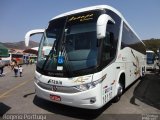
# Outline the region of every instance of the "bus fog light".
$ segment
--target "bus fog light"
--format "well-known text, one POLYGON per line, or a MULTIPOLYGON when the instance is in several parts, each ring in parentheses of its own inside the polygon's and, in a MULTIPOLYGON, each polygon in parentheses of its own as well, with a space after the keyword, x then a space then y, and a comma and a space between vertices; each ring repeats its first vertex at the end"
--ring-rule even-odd
POLYGON ((90 101, 91 105, 92 104, 96 102, 96 98, 91 98, 90 101))

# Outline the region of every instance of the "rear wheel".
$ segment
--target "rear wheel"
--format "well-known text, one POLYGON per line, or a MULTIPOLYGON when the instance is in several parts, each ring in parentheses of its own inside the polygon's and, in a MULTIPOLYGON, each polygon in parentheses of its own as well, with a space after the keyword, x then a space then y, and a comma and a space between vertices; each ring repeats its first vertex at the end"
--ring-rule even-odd
POLYGON ((144 77, 145 75, 145 67, 142 67, 142 74, 141 72, 142 75, 140 76, 144 77))

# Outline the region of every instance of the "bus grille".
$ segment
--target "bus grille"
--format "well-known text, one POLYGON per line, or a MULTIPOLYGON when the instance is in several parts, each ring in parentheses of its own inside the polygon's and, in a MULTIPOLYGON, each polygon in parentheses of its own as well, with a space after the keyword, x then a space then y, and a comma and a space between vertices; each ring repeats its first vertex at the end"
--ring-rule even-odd
POLYGON ((38 82, 38 85, 42 88, 46 90, 58 92, 65 93, 74 93, 81 92, 81 91, 73 87, 60 86, 56 86, 44 83, 40 82, 38 82))

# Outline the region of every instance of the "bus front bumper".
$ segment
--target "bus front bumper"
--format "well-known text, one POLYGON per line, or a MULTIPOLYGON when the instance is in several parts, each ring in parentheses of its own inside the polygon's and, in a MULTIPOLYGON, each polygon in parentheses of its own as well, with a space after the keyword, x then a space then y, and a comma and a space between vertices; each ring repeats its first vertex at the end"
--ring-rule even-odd
POLYGON ((97 109, 102 107, 101 92, 100 85, 98 85, 95 87, 91 89, 84 91, 76 93, 64 93, 56 92, 44 89, 37 85, 37 83, 35 83, 36 95, 41 98, 43 99, 57 103, 58 103, 66 105, 80 108, 93 109, 97 109))

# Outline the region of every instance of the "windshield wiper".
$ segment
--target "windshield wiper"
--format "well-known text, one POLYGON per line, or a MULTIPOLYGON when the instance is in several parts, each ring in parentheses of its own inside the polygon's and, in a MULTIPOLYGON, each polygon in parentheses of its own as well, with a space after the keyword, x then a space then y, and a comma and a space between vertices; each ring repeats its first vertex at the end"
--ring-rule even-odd
POLYGON ((68 63, 68 55, 66 49, 66 45, 65 47, 66 43, 66 30, 65 30, 68 18, 69 17, 67 17, 65 22, 62 34, 61 41, 61 45, 60 49, 61 53, 61 56, 64 57, 64 63, 63 64, 65 68, 66 72, 70 77, 71 75, 72 77, 73 73, 71 69, 69 64, 68 63))
MULTIPOLYGON (((44 68, 46 65, 50 57, 53 56, 55 50, 53 49, 56 49, 57 41, 58 40, 55 40, 53 45, 52 48, 47 56, 45 61, 44 62, 42 66, 42 70, 44 70, 44 68)), ((55 51, 55 53, 56 53, 56 52, 55 51)))
POLYGON ((71 69, 69 64, 68 63, 68 59, 69 61, 68 56, 65 45, 66 43, 65 44, 65 40, 64 38, 64 43, 62 45, 62 56, 64 56, 64 65, 67 73, 71 78, 73 74, 73 71, 71 69))

